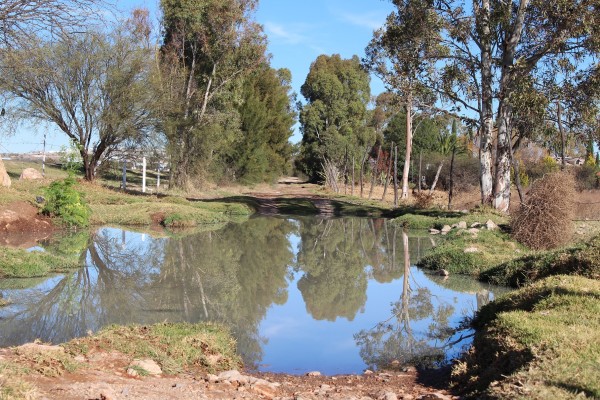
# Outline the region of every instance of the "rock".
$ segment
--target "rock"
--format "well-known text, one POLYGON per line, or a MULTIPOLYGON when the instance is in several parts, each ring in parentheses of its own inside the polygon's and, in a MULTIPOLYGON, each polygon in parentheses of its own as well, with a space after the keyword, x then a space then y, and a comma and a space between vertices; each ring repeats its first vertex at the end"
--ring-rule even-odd
POLYGON ((365 375, 372 375, 374 372, 371 370, 367 369, 362 373, 365 375))
POLYGON ((0 156, 0 185, 4 186, 5 187, 10 187, 11 185, 11 180, 6 170, 3 162, 0 156))
POLYGON ((433 235, 436 235, 441 233, 440 230, 439 230, 432 228, 430 230, 429 228, 429 233, 433 235))
POLYGON ((398 400, 398 399, 397 395, 393 392, 389 392, 389 391, 384 393, 378 397, 378 400, 398 400))
POLYGON ((441 393, 437 392, 433 393, 429 393, 421 396, 416 399, 418 400, 452 400, 452 398, 441 393))
POLYGON ((464 221, 460 221, 457 226, 459 230, 460 229, 466 229, 467 227, 467 223, 464 221))
POLYGON ((470 233, 475 236, 480 232, 480 230, 476 228, 471 228, 467 231, 470 233))
POLYGON ((451 226, 448 225, 444 225, 442 229, 441 230, 442 234, 445 233, 447 233, 451 231, 452 230, 451 226))
POLYGON ((321 376, 321 373, 318 371, 311 371, 306 374, 306 376, 321 376))
POLYGON ((219 377, 213 374, 208 374, 206 380, 210 383, 215 383, 219 381, 219 377))
POLYGON ((130 364, 128 368, 127 373, 133 376, 137 376, 138 371, 137 373, 136 369, 141 369, 145 371, 150 375, 161 375, 162 371, 160 367, 154 360, 150 359, 136 359, 130 364), (130 373, 130 370, 136 373, 136 374, 130 373))
POLYGON ((475 247, 469 247, 464 249, 464 253, 475 253, 479 252, 479 249, 475 247))
POLYGON ((19 180, 39 180, 43 179, 43 177, 41 173, 35 169, 33 168, 27 168, 22 171, 19 180))
POLYGON ((251 388, 253 391, 267 398, 271 399, 275 397, 276 393, 276 388, 270 385, 266 384, 253 384, 251 388))
POLYGON ((475 223, 471 224, 470 228, 477 228, 481 226, 481 223, 477 222, 473 222, 475 223))
POLYGON ((414 398, 415 397, 411 394, 404 394, 402 397, 403 400, 413 400, 414 398))
POLYGON ((413 366, 407 366, 403 368, 402 371, 403 372, 411 373, 416 372, 416 368, 413 366))
POLYGON ((441 269, 437 271, 437 273, 439 276, 443 276, 445 277, 449 276, 449 272, 448 271, 444 269, 441 269))
POLYGON ((243 375, 239 371, 235 370, 230 370, 222 372, 218 376, 218 381, 231 383, 232 384, 236 383, 239 384, 247 384, 251 383, 250 377, 243 375))
POLYGON ((36 343, 26 343, 16 348, 17 353, 21 353, 25 352, 32 353, 51 352, 64 353, 64 348, 60 346, 47 345, 36 343))
POLYGON ((86 358, 82 355, 78 355, 74 357, 74 360, 78 362, 82 363, 86 361, 86 358))
POLYGON ((498 227, 492 220, 488 220, 485 225, 488 230, 494 230, 498 229, 498 227))

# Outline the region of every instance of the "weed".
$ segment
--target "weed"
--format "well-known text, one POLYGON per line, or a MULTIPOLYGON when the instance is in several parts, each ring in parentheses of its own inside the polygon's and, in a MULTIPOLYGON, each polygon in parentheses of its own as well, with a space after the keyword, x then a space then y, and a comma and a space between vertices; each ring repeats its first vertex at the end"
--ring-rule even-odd
POLYGON ((69 175, 68 177, 61 181, 60 180, 52 182, 45 192, 47 197, 46 202, 43 208, 43 213, 52 216, 59 217, 63 223, 69 226, 88 226, 89 222, 91 211, 83 198, 83 194, 75 189, 76 181, 73 175, 69 175))

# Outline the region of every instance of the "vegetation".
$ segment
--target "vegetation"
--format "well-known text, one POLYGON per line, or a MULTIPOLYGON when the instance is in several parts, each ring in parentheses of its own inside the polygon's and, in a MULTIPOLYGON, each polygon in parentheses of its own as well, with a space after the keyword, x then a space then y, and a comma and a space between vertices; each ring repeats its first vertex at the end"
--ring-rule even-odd
POLYGON ((548 249, 555 248, 570 241, 573 230, 574 209, 573 200, 575 196, 574 188, 575 184, 572 175, 565 173, 550 174, 535 182, 529 191, 526 202, 522 204, 518 211, 511 216, 511 229, 512 235, 516 240, 532 249, 548 249))
POLYGON ((95 349, 119 351, 137 358, 150 358, 157 362, 166 374, 177 374, 185 371, 196 370, 214 373, 220 371, 241 368, 241 361, 236 352, 236 346, 227 329, 220 325, 206 323, 200 324, 176 323, 164 323, 155 325, 143 326, 138 325, 124 326, 110 326, 103 329, 94 336, 72 340, 64 345, 66 351, 75 354, 86 353, 95 349))
POLYGON ((77 259, 52 254, 45 252, 34 251, 30 252, 22 249, 16 249, 0 246, 0 278, 27 278, 45 276, 49 273, 54 272, 63 272, 70 269, 79 268, 80 264, 77 259))
POLYGON ((70 175, 62 181, 53 181, 45 191, 46 197, 46 201, 42 211, 45 214, 59 218, 66 226, 76 226, 80 227, 87 226, 89 222, 91 211, 84 199, 81 192, 75 189, 76 181, 73 175, 70 175))
POLYGON ((503 296, 482 308, 474 322, 477 331, 473 347, 462 362, 455 366, 453 374, 457 389, 467 394, 469 398, 486 398, 571 399, 584 397, 595 398, 600 397, 600 385, 597 374, 600 345, 597 339, 597 333, 600 328, 600 281, 580 277, 559 275, 538 281, 519 290, 503 296))

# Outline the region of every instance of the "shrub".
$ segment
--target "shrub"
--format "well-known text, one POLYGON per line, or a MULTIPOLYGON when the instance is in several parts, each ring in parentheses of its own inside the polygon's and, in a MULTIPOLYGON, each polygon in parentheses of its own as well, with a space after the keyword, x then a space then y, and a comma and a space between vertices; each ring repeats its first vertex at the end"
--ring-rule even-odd
POLYGON ((63 180, 54 181, 45 191, 47 200, 42 212, 47 215, 59 217, 63 223, 69 226, 88 226, 91 213, 90 209, 83 198, 81 193, 75 189, 76 179, 70 175, 63 180))
POLYGON ((532 187, 525 202, 511 218, 512 235, 519 242, 533 249, 551 249, 568 242, 572 235, 573 225, 572 221, 574 214, 573 203, 575 182, 572 175, 564 172, 552 173, 533 183, 532 187))
POLYGON ((595 166, 587 164, 580 166, 575 168, 575 175, 577 190, 581 191, 586 190, 590 190, 598 188, 598 181, 597 170, 595 166))
POLYGON ((421 193, 415 192, 413 196, 414 196, 414 203, 416 208, 421 209, 426 209, 430 208, 433 204, 433 199, 434 201, 433 195, 430 195, 428 191, 422 191, 421 193))

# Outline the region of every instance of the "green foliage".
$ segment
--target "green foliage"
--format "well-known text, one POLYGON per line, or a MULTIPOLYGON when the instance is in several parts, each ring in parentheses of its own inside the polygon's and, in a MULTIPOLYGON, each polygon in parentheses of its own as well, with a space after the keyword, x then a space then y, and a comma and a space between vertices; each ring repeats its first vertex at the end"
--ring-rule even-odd
POLYGON ((358 168, 366 147, 370 148, 374 141, 374 130, 367 126, 367 106, 370 100, 370 79, 368 73, 362 68, 359 58, 343 59, 337 54, 332 56, 320 55, 311 65, 310 71, 301 89, 302 94, 309 102, 300 110, 300 123, 303 136, 301 144, 300 154, 297 160, 297 167, 313 181, 319 180, 324 160, 328 159, 336 165, 341 172, 346 161, 350 169, 354 158, 356 168, 358 168))
POLYGON ((83 170, 83 161, 80 154, 77 144, 75 142, 71 142, 71 145, 68 149, 66 146, 62 146, 59 152, 59 161, 63 169, 67 170, 70 173, 75 173, 79 172, 83 170))
POLYGON ((276 70, 264 65, 244 80, 242 87, 243 95, 243 100, 238 108, 241 124, 241 134, 236 139, 236 144, 232 145, 231 152, 231 163, 235 169, 235 177, 242 182, 249 183, 274 180, 286 172, 291 155, 291 145, 289 141, 295 120, 295 114, 291 105, 291 74, 288 69, 276 70))
POLYGON ((77 226, 81 227, 89 225, 91 210, 83 198, 83 194, 75 188, 77 182, 74 177, 71 175, 63 180, 59 180, 52 182, 46 190, 46 202, 42 210, 44 214, 60 218, 65 225, 69 226, 77 226))

